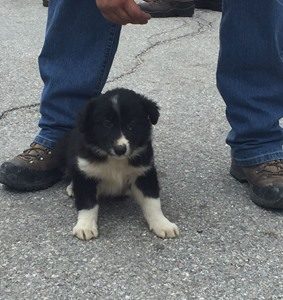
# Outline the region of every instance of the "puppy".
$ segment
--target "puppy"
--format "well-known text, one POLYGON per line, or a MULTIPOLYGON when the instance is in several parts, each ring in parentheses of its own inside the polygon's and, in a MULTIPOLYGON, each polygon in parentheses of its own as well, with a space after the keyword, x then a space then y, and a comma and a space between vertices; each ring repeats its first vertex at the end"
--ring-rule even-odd
POLYGON ((156 103, 130 90, 124 89, 115 89, 91 100, 86 106, 79 119, 77 128, 72 131, 68 139, 67 149, 67 166, 72 182, 67 188, 68 196, 75 196, 75 204, 78 211, 78 218, 77 223, 73 229, 73 234, 80 239, 89 240, 98 236, 98 222, 99 200, 101 196, 130 195, 137 200, 142 209, 145 218, 151 230, 158 236, 162 238, 172 238, 179 235, 178 227, 167 219, 162 212, 159 195, 159 185, 153 157, 153 151, 151 139, 152 124, 156 124, 159 117, 159 109, 156 103))

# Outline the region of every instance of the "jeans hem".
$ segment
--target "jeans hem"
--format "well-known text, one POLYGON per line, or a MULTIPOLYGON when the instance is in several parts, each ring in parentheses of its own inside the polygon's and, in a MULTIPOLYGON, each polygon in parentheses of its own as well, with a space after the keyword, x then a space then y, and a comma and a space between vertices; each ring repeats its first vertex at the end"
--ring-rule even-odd
POLYGON ((34 140, 34 142, 40 145, 49 149, 53 149, 55 147, 56 143, 56 141, 54 141, 41 137, 43 136, 37 135, 34 140))
POLYGON ((274 152, 265 154, 250 158, 244 159, 238 159, 234 157, 232 157, 232 159, 238 167, 239 166, 251 166, 260 164, 275 160, 283 159, 283 151, 278 151, 274 152))

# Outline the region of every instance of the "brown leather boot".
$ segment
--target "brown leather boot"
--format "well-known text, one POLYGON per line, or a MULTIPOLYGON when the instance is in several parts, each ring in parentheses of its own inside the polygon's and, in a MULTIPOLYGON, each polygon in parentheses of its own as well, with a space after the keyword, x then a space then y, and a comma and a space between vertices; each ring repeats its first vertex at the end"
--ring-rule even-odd
POLYGON ((283 209, 283 160, 273 160, 275 161, 267 162, 262 164, 249 167, 242 167, 236 166, 234 162, 232 162, 230 173, 232 176, 242 183, 244 182, 248 182, 251 188, 251 198, 254 203, 260 206, 265 208, 278 209, 283 209))
POLYGON ((156 18, 177 17, 192 17, 194 13, 194 11, 195 5, 194 0, 190 0, 186 2, 180 1, 155 0, 150 0, 149 2, 145 2, 139 3, 140 8, 144 11, 148 13, 153 17, 156 18))
POLYGON ((57 155, 53 151, 35 143, 32 143, 28 149, 11 160, 3 163, 0 168, 0 183, 12 189, 22 191, 31 191, 44 189, 50 187, 62 178, 63 173, 60 167, 62 163, 57 155))

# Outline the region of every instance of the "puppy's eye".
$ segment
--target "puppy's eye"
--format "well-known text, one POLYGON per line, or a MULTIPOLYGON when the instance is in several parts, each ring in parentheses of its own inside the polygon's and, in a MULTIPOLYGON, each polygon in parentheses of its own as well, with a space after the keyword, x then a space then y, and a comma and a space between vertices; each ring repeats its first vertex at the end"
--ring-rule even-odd
POLYGON ((135 123, 136 122, 132 121, 127 125, 127 129, 131 131, 133 128, 135 124, 135 123))
POLYGON ((104 120, 103 122, 103 126, 107 128, 112 128, 113 127, 113 123, 112 122, 108 120, 104 120))

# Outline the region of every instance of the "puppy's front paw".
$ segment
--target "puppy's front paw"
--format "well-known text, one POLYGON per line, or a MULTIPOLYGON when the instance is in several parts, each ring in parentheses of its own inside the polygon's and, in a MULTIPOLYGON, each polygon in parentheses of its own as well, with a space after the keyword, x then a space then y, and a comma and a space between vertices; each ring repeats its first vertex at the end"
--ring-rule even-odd
POLYGON ((98 230, 96 226, 83 225, 77 224, 73 229, 73 235, 77 237, 82 240, 89 240, 98 236, 98 230))
POLYGON ((157 220, 156 220, 150 224, 150 229, 159 237, 164 239, 165 238, 173 238, 179 236, 179 230, 176 224, 173 223, 168 220, 168 219, 164 217, 157 220))

